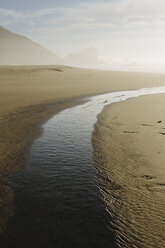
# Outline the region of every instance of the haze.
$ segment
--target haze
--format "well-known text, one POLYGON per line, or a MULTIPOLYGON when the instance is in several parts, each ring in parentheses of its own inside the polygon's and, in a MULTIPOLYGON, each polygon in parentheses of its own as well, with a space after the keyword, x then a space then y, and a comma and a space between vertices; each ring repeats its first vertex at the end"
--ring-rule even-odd
MULTIPOLYGON (((82 64, 86 67, 93 67, 109 69, 125 70, 158 71, 164 72, 165 66, 165 50, 164 46, 165 38, 165 31, 164 27, 165 21, 165 2, 162 0, 119 0, 99 1, 89 0, 91 1, 71 0, 56 1, 50 0, 46 1, 42 0, 30 1, 20 0, 0 0, 0 25, 13 32, 24 35, 41 44, 53 52, 61 57, 65 57, 71 53, 78 53, 82 50, 89 51, 90 49, 86 50, 86 48, 92 47, 92 51, 96 51, 94 57, 97 57, 97 63, 89 64, 82 64)), ((75 61, 71 65, 76 65, 75 61)))

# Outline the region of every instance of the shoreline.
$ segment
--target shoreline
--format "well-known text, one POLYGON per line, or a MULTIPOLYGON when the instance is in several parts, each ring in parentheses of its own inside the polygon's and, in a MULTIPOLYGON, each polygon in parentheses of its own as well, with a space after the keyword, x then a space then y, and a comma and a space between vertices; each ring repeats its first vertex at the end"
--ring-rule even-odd
MULTIPOLYGON (((20 109, 17 112, 16 116, 11 116, 9 120, 4 119, 5 125, 8 125, 8 122, 10 122, 10 128, 14 128, 15 124, 17 124, 17 119, 19 119, 23 116, 25 112, 29 115, 34 114, 36 118, 34 122, 26 124, 24 122, 27 122, 28 117, 23 119, 23 123, 20 121, 19 125, 23 127, 22 131, 20 128, 16 133, 14 138, 16 142, 18 138, 18 147, 12 147, 13 150, 8 153, 6 159, 5 157, 3 161, 3 158, 1 154, 0 178, 0 207, 1 211, 0 216, 0 222, 1 226, 0 230, 0 234, 4 232, 6 227, 7 222, 9 217, 14 214, 14 207, 13 203, 14 197, 11 186, 10 181, 10 177, 15 173, 20 170, 24 169, 28 166, 28 162, 33 142, 42 135, 43 131, 43 124, 49 120, 52 116, 67 108, 71 108, 77 104, 70 101, 66 102, 46 104, 39 106, 35 105, 30 107, 28 105, 28 111, 24 108, 20 109), (27 135, 23 134, 26 128, 27 135), (45 109, 41 111, 41 106, 45 109), (24 135, 23 139, 20 137, 24 135)), ((4 148, 8 147, 13 144, 5 144, 4 148)), ((0 126, 4 126, 3 119, 1 123, 0 121, 0 126)), ((4 138, 2 133, 1 135, 2 139, 6 139, 4 138)))
POLYGON ((132 246, 149 248, 150 247, 164 247, 164 235, 165 227, 163 222, 164 216, 164 206, 165 202, 164 197, 164 191, 165 179, 164 166, 165 162, 164 155, 165 144, 164 135, 165 122, 164 113, 164 106, 165 94, 142 96, 136 98, 132 98, 122 102, 106 106, 102 112, 98 116, 98 120, 96 124, 92 138, 94 152, 93 154, 94 164, 96 168, 98 180, 100 181, 100 190, 108 212, 113 219, 113 226, 115 231, 116 243, 120 246, 132 246))
POLYGON ((75 105, 74 100, 79 98, 116 91, 135 89, 145 87, 160 86, 165 85, 165 75, 141 73, 114 72, 80 69, 78 69, 62 66, 14 67, 0 67, 0 135, 1 139, 0 144, 0 157, 1 161, 0 170, 0 211, 0 221, 1 227, 0 232, 4 232, 8 218, 14 213, 13 202, 13 194, 10 185, 9 177, 17 171, 26 167, 32 143, 37 138, 42 134, 42 129, 41 125, 53 115, 66 108, 75 105), (135 84, 132 83, 134 78, 135 84))

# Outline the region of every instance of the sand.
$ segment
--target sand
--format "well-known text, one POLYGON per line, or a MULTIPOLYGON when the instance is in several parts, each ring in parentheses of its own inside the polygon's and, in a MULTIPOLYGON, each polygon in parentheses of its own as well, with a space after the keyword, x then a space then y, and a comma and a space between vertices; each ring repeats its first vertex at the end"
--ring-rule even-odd
POLYGON ((94 150, 94 158, 98 173, 98 176, 102 186, 101 191, 108 211, 113 218, 112 222, 116 235, 116 242, 123 247, 142 247, 146 248, 157 247, 161 248, 165 247, 165 240, 164 236, 165 230, 165 225, 164 221, 165 217, 165 158, 164 154, 165 148, 165 94, 158 94, 160 95, 145 96, 128 100, 124 102, 117 103, 107 106, 98 118, 98 122, 95 127, 95 133, 93 134, 94 150))
POLYGON ((0 232, 4 232, 9 216, 15 211, 13 207, 13 195, 8 178, 14 173, 22 168, 26 168, 32 142, 41 134, 41 124, 49 118, 53 114, 63 109, 71 106, 75 104, 73 100, 82 97, 106 92, 124 90, 135 89, 145 87, 158 86, 165 85, 165 75, 141 73, 119 72, 114 72, 94 70, 81 69, 62 66, 24 66, 20 67, 0 67, 0 153, 0 232))

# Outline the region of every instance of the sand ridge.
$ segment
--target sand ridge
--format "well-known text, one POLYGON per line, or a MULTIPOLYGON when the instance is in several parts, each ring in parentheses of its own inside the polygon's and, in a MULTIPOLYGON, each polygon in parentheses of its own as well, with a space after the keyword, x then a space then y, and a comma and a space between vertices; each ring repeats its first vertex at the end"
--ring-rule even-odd
POLYGON ((144 96, 128 100, 124 102, 116 103, 106 107, 103 112, 99 115, 97 123, 95 127, 95 132, 93 136, 94 156, 95 163, 98 173, 98 177, 101 183, 101 190, 108 212, 113 218, 113 224, 116 235, 116 241, 119 247, 157 247, 161 248, 165 246, 165 238, 164 240, 165 227, 164 220, 165 216, 164 211, 165 201, 164 197, 165 193, 165 160, 164 156, 165 142, 164 130, 165 126, 165 119, 164 115, 165 107, 164 103, 165 99, 165 94, 159 94, 161 95, 144 96))

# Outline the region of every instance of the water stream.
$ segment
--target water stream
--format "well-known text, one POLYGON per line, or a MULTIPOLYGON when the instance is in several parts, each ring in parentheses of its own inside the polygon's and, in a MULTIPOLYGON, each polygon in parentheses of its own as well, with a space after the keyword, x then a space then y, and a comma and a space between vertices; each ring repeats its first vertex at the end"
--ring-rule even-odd
POLYGON ((165 87, 117 92, 100 95, 89 98, 88 102, 63 111, 57 114, 46 123, 43 127, 44 131, 42 136, 33 143, 29 167, 15 174, 12 179, 16 209, 15 215, 10 218, 7 230, 4 236, 2 247, 32 248, 67 247, 85 248, 100 247, 115 247, 113 231, 111 229, 111 218, 106 211, 99 189, 99 185, 92 159, 92 152, 91 135, 95 124, 97 120, 97 116, 102 110, 105 105, 116 102, 123 101, 129 98, 165 92, 165 87))

